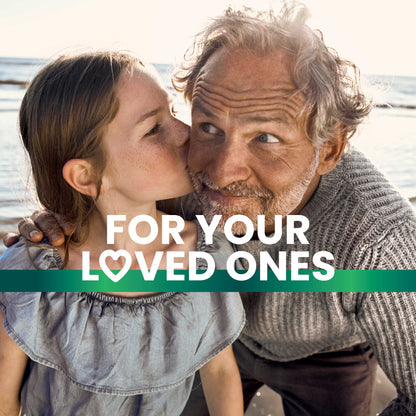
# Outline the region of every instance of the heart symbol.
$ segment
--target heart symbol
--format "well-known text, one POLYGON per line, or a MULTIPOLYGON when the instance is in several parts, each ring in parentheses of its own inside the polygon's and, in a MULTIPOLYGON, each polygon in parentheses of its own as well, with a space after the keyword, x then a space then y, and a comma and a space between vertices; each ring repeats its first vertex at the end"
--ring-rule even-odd
POLYGON ((132 264, 132 260, 130 255, 128 251, 124 250, 119 250, 115 251, 111 250, 106 250, 100 255, 99 262, 100 266, 102 270, 110 279, 116 283, 126 274, 132 264), (107 257, 111 257, 113 260, 117 260, 120 256, 125 258, 125 264, 119 272, 115 274, 110 270, 106 263, 107 257))

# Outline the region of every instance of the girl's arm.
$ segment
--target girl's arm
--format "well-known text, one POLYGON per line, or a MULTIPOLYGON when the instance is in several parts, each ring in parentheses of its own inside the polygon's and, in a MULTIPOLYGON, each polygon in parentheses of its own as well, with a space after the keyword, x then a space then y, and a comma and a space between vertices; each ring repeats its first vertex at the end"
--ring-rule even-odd
POLYGON ((229 346, 210 361, 205 366, 200 369, 200 374, 208 408, 211 416, 243 416, 244 412, 243 405, 243 399, 241 379, 231 346, 229 346))
POLYGON ((19 394, 24 375, 27 362, 27 357, 8 335, 3 326, 4 314, 0 309, 0 416, 17 416, 20 412, 20 407, 19 394))

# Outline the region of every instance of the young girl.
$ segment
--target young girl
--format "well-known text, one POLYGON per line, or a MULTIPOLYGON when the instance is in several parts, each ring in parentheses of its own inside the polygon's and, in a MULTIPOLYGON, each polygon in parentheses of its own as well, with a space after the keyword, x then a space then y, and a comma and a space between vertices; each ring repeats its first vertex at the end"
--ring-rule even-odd
MULTIPOLYGON (((171 416, 180 415, 190 393, 195 372, 199 369, 211 415, 243 416, 241 382, 230 344, 238 337, 244 323, 244 314, 238 294, 211 293, 0 293, 1 319, 5 324, 0 329, 0 415, 19 415, 20 405, 25 416, 52 415, 110 415, 171 416)), ((106 248, 127 250, 135 260, 134 251, 141 251, 149 265, 157 250, 165 253, 159 268, 166 268, 165 252, 185 251, 184 268, 188 266, 188 251, 208 249, 215 259, 217 267, 225 269, 225 260, 232 250, 220 234, 215 235, 214 245, 207 247, 196 224, 187 222, 180 235, 185 244, 162 244, 161 232, 151 244, 139 245, 130 239, 127 233, 116 233, 115 245, 106 245, 106 217, 111 214, 124 214, 127 221, 140 214, 152 215, 161 230, 162 213, 156 209, 156 201, 182 195, 192 191, 186 168, 186 148, 189 132, 188 127, 175 118, 171 99, 154 72, 131 55, 118 53, 91 53, 72 57, 62 57, 45 67, 35 78, 26 92, 20 111, 20 130, 24 145, 29 154, 39 200, 48 210, 74 220, 75 229, 65 248, 27 247, 22 240, 6 251, 0 259, 1 269, 62 269, 81 269, 82 251, 89 250, 91 269, 99 269, 99 256, 106 248)), ((110 269, 121 269, 124 261, 111 259, 106 262, 110 269)), ((149 230, 140 223, 136 234, 147 235, 149 230)))

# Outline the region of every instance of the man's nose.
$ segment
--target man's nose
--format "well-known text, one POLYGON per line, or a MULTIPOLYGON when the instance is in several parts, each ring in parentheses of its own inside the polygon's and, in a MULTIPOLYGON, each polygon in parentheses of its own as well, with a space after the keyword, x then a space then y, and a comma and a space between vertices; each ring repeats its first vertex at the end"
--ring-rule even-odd
POLYGON ((211 159, 207 170, 210 178, 214 184, 220 187, 224 187, 234 182, 248 180, 250 174, 249 159, 249 155, 243 144, 239 144, 238 141, 226 141, 221 146, 217 148, 215 153, 211 159))

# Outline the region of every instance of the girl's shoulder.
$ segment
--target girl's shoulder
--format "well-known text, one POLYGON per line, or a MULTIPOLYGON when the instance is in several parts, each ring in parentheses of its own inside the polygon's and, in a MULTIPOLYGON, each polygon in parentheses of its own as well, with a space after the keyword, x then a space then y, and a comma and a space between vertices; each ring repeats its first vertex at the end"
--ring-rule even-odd
POLYGON ((0 296, 0 304, 6 315, 4 325, 9 335, 33 361, 61 372, 71 381, 88 391, 115 394, 131 395, 166 390, 182 383, 213 357, 237 339, 245 322, 241 301, 237 293, 163 293, 149 297, 123 298, 98 293, 50 292, 21 292, 17 293, 3 292, 0 296))
POLYGON ((62 264, 62 260, 57 251, 45 241, 38 244, 32 244, 21 237, 19 241, 5 251, 0 257, 0 270, 14 270, 53 269, 59 269, 62 264))

